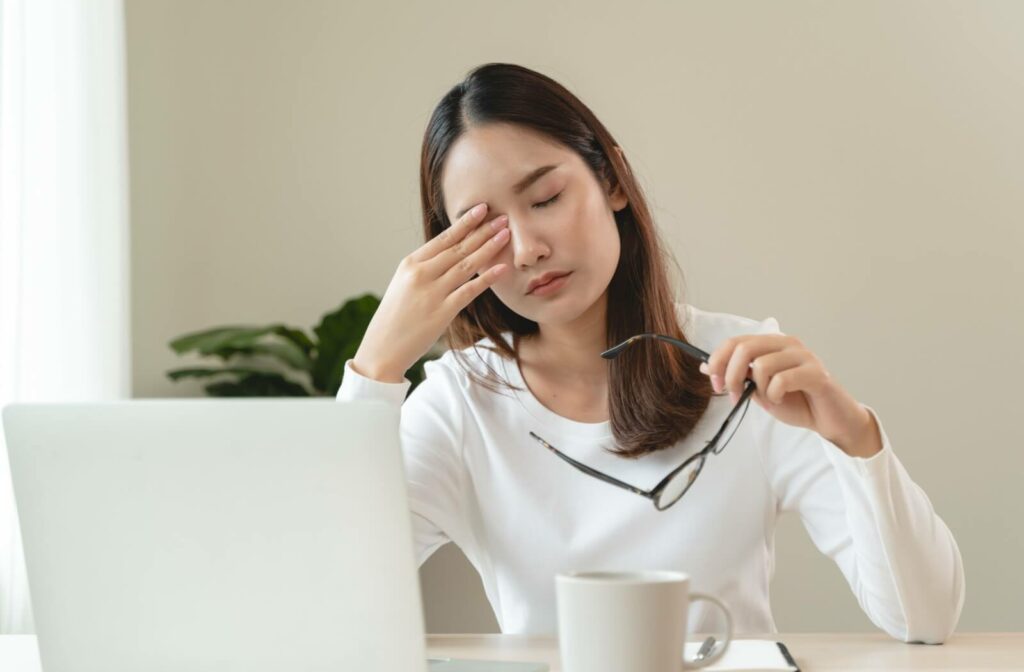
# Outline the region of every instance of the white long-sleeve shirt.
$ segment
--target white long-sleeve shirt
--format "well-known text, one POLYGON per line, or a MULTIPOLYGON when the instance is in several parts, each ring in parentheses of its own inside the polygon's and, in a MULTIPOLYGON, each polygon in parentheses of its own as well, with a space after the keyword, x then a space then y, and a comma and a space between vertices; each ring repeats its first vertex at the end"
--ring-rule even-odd
MULTIPOLYGON (((711 455, 693 486, 677 504, 659 513, 648 499, 583 474, 528 436, 531 430, 575 459, 636 486, 649 489, 714 435, 732 406, 728 396, 714 397, 692 434, 674 446, 632 461, 606 452, 613 444, 610 422, 586 423, 564 418, 543 405, 529 391, 517 365, 484 348, 466 348, 472 366, 483 374, 487 363, 522 390, 496 393, 470 380, 450 351, 425 365, 425 380, 405 399, 411 381, 390 384, 362 376, 347 363, 337 400, 378 399, 401 407, 400 434, 419 565, 448 540, 458 545, 478 572, 503 633, 556 634, 555 574, 568 570, 678 569, 691 575, 691 589, 721 598, 731 610, 737 634, 777 632, 768 600, 773 569, 776 519, 784 512, 797 512, 817 548, 837 563, 864 612, 880 629, 905 642, 940 643, 955 629, 965 594, 961 555, 952 534, 896 456, 876 413, 884 448, 871 458, 853 458, 812 430, 783 424, 752 401, 733 438, 719 455, 711 455)), ((678 304, 675 311, 688 341, 710 353, 729 336, 748 333, 781 333, 776 318, 758 320, 678 304)), ((699 601, 691 610, 690 632, 712 631, 720 621, 711 606, 699 601)))

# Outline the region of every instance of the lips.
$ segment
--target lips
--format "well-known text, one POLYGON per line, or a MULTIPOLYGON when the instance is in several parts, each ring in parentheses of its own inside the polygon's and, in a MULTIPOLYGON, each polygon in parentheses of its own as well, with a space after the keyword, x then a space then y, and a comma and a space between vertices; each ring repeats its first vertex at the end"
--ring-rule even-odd
POLYGON ((527 294, 531 294, 537 288, 547 284, 556 279, 567 275, 571 272, 548 272, 530 281, 528 287, 527 294))

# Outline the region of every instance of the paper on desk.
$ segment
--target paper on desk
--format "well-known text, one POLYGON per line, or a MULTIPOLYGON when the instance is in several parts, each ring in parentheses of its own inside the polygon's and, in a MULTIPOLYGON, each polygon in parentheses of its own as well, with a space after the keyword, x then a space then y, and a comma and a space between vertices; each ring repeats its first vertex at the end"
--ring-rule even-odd
MULTIPOLYGON (((710 671, 728 671, 765 672, 797 670, 785 659, 775 640, 738 639, 731 642, 725 655, 714 663, 700 669, 710 671)), ((701 641, 685 643, 685 657, 689 660, 693 659, 700 647, 701 641)))

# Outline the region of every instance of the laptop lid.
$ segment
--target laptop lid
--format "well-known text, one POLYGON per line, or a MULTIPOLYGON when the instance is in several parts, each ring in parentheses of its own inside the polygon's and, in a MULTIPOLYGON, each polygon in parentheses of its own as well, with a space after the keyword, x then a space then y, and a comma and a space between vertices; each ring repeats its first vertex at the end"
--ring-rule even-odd
POLYGON ((299 399, 145 399, 114 402, 11 404, 2 413, 42 664, 47 672, 231 671, 426 670, 423 616, 398 435, 398 409, 379 402, 299 399))

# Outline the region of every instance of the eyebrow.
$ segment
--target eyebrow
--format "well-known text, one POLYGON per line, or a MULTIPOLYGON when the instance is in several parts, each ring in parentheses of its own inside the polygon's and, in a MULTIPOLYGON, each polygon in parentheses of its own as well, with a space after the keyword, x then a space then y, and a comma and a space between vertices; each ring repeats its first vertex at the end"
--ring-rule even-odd
MULTIPOLYGON (((555 164, 542 166, 531 171, 523 178, 512 187, 515 194, 520 194, 547 173, 556 168, 562 164, 555 164)), ((461 218, 472 206, 470 206, 458 212, 455 219, 461 218)))

